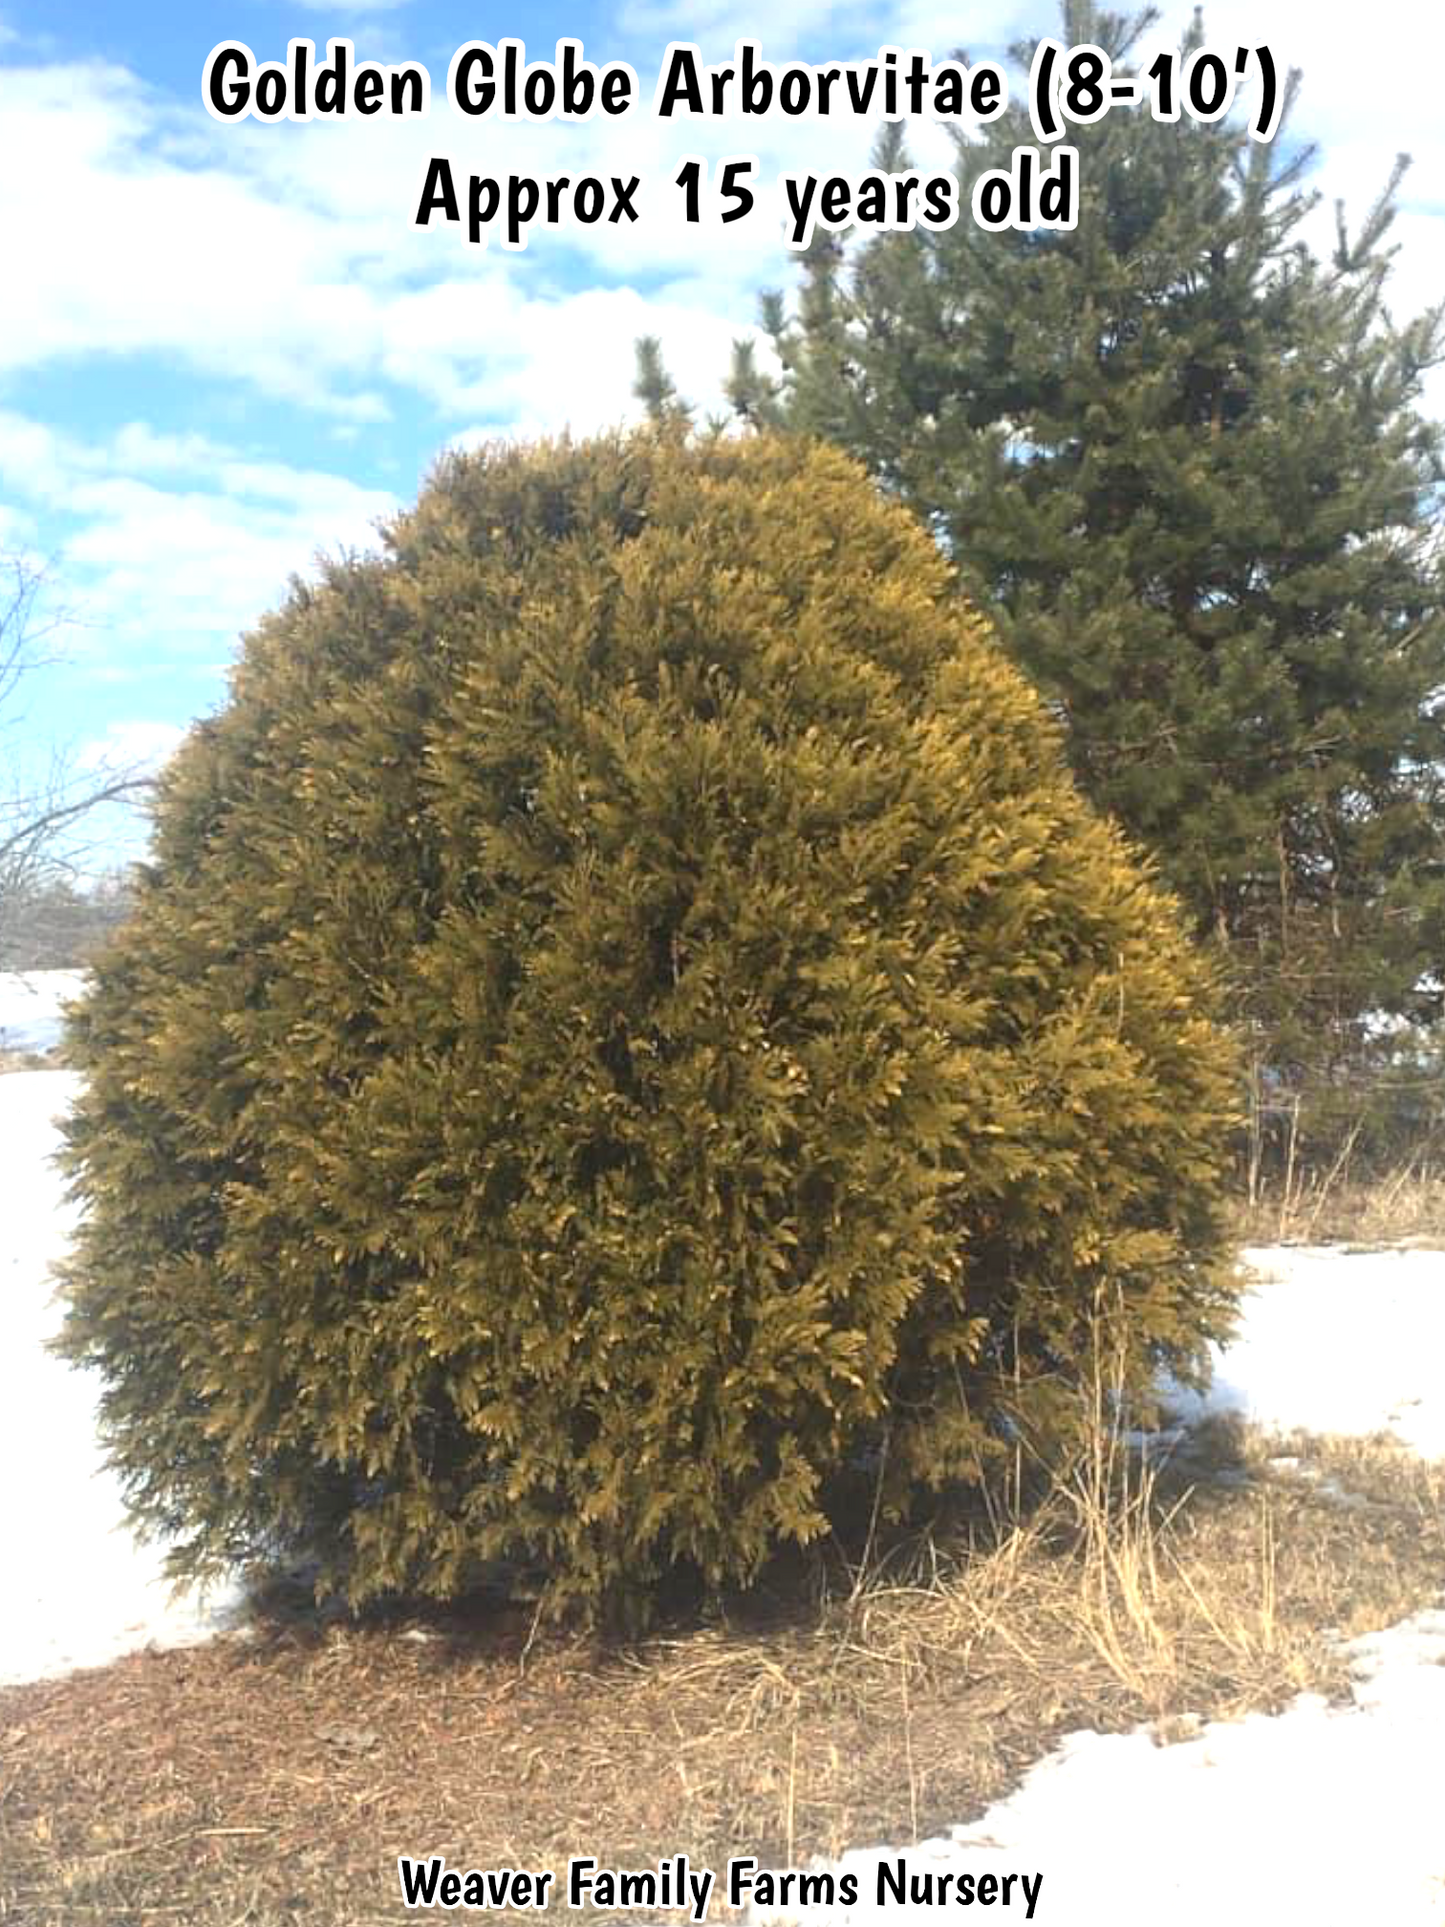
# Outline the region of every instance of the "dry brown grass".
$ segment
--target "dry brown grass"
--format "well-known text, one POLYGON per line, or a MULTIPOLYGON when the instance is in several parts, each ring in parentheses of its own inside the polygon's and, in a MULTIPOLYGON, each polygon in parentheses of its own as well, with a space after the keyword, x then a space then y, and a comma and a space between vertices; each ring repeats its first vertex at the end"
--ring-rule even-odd
POLYGON ((1280 1706, 1302 1687, 1341 1690, 1344 1668, 1329 1634, 1382 1626, 1433 1599, 1445 1581, 1445 1476, 1384 1445, 1304 1445, 1299 1468, 1271 1468, 1272 1449, 1218 1425, 1151 1477, 1104 1443, 1022 1523, 976 1520, 951 1537, 889 1550, 864 1580, 835 1567, 833 1596, 820 1604, 780 1590, 728 1624, 683 1627, 627 1652, 556 1634, 530 1643, 523 1618, 456 1614, 410 1625, 322 1625, 308 1617, 273 1620, 255 1640, 131 1657, 104 1669, 0 1692, 0 1920, 35 1927, 180 1921, 200 1927, 354 1927, 401 1920, 394 1856, 441 1852, 455 1865, 561 1866, 570 1852, 635 1867, 679 1851, 714 1869, 739 1852, 784 1865, 872 1840, 916 1838, 976 1815, 1071 1728, 1118 1730, 1156 1719, 1161 1742, 1191 1719, 1280 1706))
POLYGON ((1242 1199, 1235 1215, 1235 1229, 1242 1244, 1341 1242, 1352 1247, 1376 1248, 1414 1244, 1433 1246, 1445 1244, 1445 1173, 1437 1158, 1411 1157, 1383 1176, 1353 1177, 1343 1166, 1261 1191, 1252 1203, 1242 1199))

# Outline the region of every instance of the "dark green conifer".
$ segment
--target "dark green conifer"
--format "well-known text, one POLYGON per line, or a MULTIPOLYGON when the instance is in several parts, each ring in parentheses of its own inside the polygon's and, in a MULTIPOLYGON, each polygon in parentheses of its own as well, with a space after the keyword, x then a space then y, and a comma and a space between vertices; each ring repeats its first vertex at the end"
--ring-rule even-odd
MULTIPOLYGON (((1287 138, 1257 144, 1237 118, 1209 125, 1120 110, 1068 134, 1079 151, 1082 203, 1075 231, 984 233, 967 216, 973 180, 1033 140, 1021 85, 1008 114, 957 144, 962 218, 952 230, 824 239, 803 264, 795 304, 763 304, 783 373, 766 391, 766 421, 838 440, 921 516, 956 562, 962 584, 1064 723, 1070 761, 1086 793, 1154 854, 1200 931, 1219 946, 1259 1058, 1292 1085, 1345 1083, 1395 1047, 1379 1016, 1433 1025, 1441 1015, 1440 958, 1445 949, 1445 589, 1440 567, 1441 430, 1419 414, 1422 375, 1441 355, 1441 309, 1403 321, 1386 304, 1399 169, 1358 232, 1322 261, 1302 241, 1312 151, 1287 138)), ((1123 69, 1149 14, 1125 18, 1072 0, 1043 32, 1107 47, 1123 69)), ((756 419, 762 378, 751 355, 735 372, 736 397, 756 419)), ((874 164, 907 166, 897 128, 887 129, 874 164)))
POLYGON ((224 711, 194 731, 167 773, 136 915, 103 957, 71 1038, 86 1083, 69 1139, 84 1216, 68 1278, 67 1354, 100 1368, 106 1433, 141 1519, 182 1538, 181 1572, 293 1547, 321 1554, 324 1584, 358 1602, 399 1589, 448 1596, 498 1562, 558 1608, 635 1599, 679 1561, 714 1585, 747 1579, 772 1548, 824 1530, 838 1473, 887 1438, 885 1503, 986 1470, 1013 1422, 1046 1449, 1066 1431, 1101 1319, 1140 1384, 1161 1357, 1186 1368, 1227 1324, 1234 1291, 1215 1208, 1231 1072, 1204 971, 1165 900, 1075 792, 1039 703, 955 596, 936 546, 844 456, 787 438, 688 445, 676 434, 449 457, 377 559, 338 561, 248 638, 224 711))
POLYGON ((665 367, 659 339, 652 336, 640 337, 636 344, 636 372, 632 392, 645 406, 649 421, 660 427, 670 422, 686 425, 691 411, 681 399, 675 385, 665 367))

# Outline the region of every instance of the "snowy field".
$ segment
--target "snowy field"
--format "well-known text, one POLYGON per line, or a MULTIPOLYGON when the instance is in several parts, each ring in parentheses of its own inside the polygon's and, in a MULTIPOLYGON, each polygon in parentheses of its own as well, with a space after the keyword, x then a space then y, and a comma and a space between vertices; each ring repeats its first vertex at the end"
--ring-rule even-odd
MULTIPOLYGON (((1445 1826, 1440 1788, 1445 1739, 1445 1609, 1354 1642, 1354 1702, 1336 1708, 1308 1695, 1283 1714, 1208 1725, 1183 1743, 1161 1747, 1147 1730, 1125 1735, 1074 1734, 975 1824, 913 1847, 858 1849, 833 1868, 857 1881, 857 1904, 755 1911, 752 1920, 820 1927, 897 1927, 957 1918, 958 1888, 939 1890, 939 1876, 995 1877, 985 1917, 1089 1927, 1156 1917, 1175 1927, 1302 1922, 1312 1927, 1441 1927, 1445 1920, 1445 1826), (901 1871, 905 1879, 934 1880, 928 1900, 878 1903, 879 1862, 901 1871)), ((200 1641, 236 1621, 235 1599, 170 1599, 155 1551, 135 1548, 122 1525, 119 1497, 92 1440, 94 1386, 41 1350, 55 1317, 46 1270, 64 1248, 68 1210, 50 1158, 74 1077, 54 1070, 0 1074, 0 1398, 0 1541, 12 1554, 0 1601, 0 1683, 54 1675, 144 1647, 200 1641)), ((1269 1426, 1360 1434, 1389 1429, 1419 1453, 1445 1457, 1445 1253, 1276 1249, 1249 1254, 1257 1276, 1238 1341, 1219 1359, 1208 1399, 1175 1401, 1181 1424, 1207 1410, 1236 1410, 1269 1426)), ((10 1026, 14 1004, 0 1001, 0 1023, 10 1026)), ((30 1036, 46 1034, 38 1009, 30 1036)))
POLYGON ((64 1249, 68 1212, 61 1178, 49 1159, 59 1140, 54 1120, 69 1103, 74 1074, 54 1070, 0 1073, 0 1453, 0 1541, 11 1553, 0 1597, 0 1684, 101 1664, 150 1643, 181 1644, 207 1637, 227 1622, 229 1601, 171 1600, 158 1550, 137 1548, 123 1524, 120 1495, 93 1438, 94 1388, 90 1378, 47 1354, 42 1343, 58 1322, 47 1269, 64 1249))
POLYGON ((85 973, 71 970, 20 972, 0 972, 0 1051, 47 1052, 60 1042, 63 1003, 81 993, 85 973))
POLYGON ((1424 1457, 1445 1458, 1445 1251, 1410 1249, 1358 1252, 1335 1247, 1277 1247, 1244 1253, 1259 1282, 1247 1300, 1240 1333, 1224 1355, 1216 1354, 1213 1385, 1205 1399, 1176 1389, 1168 1400, 1174 1415, 1186 1422, 1205 1412, 1235 1413, 1268 1429, 1362 1436, 1385 1430, 1424 1457))

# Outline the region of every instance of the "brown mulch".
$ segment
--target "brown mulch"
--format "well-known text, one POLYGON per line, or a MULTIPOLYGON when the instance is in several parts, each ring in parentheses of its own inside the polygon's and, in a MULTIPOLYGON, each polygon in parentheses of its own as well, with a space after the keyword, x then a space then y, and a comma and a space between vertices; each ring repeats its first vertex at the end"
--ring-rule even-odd
POLYGON ((564 1866, 569 1853, 594 1853, 602 1865, 643 1868, 679 1850, 720 1872, 730 1854, 754 1852, 765 1865, 842 1845, 897 1812, 908 1748, 933 1765, 916 1787, 920 1826, 944 1826, 1002 1786, 1048 1742, 1024 1715, 1011 1731, 1007 1691, 980 1684, 910 1709, 871 1734, 841 1731, 836 1703, 811 1716, 777 1658, 745 1636, 702 1631, 648 1659, 603 1656, 585 1642, 544 1640, 521 1667, 522 1635, 402 1637, 394 1631, 334 1627, 317 1639, 292 1633, 129 1657, 107 1667, 0 1693, 0 1868, 0 1921, 104 1920, 108 1927, 169 1915, 189 1921, 370 1923, 408 1917, 398 1898, 395 1856, 443 1853, 452 1865, 564 1866), (960 1727, 990 1736, 984 1753, 952 1744, 960 1727))

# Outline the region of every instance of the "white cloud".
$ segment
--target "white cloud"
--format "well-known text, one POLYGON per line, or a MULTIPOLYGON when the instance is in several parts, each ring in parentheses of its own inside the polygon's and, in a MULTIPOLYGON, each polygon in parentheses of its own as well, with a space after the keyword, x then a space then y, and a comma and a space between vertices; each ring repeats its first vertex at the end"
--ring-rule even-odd
MULTIPOLYGON (((471 247, 457 230, 415 232, 409 222, 438 129, 405 123, 216 129, 203 163, 180 164, 165 148, 174 117, 121 69, 88 66, 0 71, 0 228, 28 271, 8 284, 0 373, 43 365, 62 355, 161 353, 216 376, 247 381, 274 397, 355 421, 382 417, 381 379, 421 393, 443 407, 472 408, 486 369, 528 359, 543 307, 570 298, 551 281, 565 237, 540 234, 527 261, 471 247), (32 193, 36 153, 47 155, 47 196, 32 193), (58 204, 84 211, 84 221, 61 229, 53 216, 58 204)), ((643 220, 635 230, 605 227, 585 242, 609 279, 691 265, 702 237, 684 225, 680 194, 670 186, 669 149, 696 140, 644 117, 624 130, 539 126, 469 131, 456 156, 464 183, 469 168, 644 174, 643 220)), ((705 243, 721 314, 751 309, 751 285, 777 255, 774 234, 766 223, 708 233, 705 243)), ((701 313, 688 319, 689 333, 718 325, 701 313)), ((791 147, 807 140, 806 130, 784 129, 791 147)))
POLYGON ((630 0, 621 12, 621 24, 626 32, 655 39, 660 44, 671 38, 699 43, 706 50, 729 52, 737 38, 759 39, 765 56, 793 50, 823 32, 838 45, 884 30, 892 10, 870 0, 776 0, 776 4, 738 6, 734 0, 630 0))
POLYGON ((118 478, 81 485, 71 499, 85 526, 64 547, 65 570, 85 585, 87 614, 111 636, 133 647, 151 634, 173 639, 233 637, 279 599, 291 574, 323 548, 374 546, 374 520, 395 506, 390 497, 332 477, 298 474, 288 499, 159 489, 143 481, 118 478))
POLYGON ((84 441, 12 412, 0 411, 0 479, 19 500, 74 523, 56 558, 76 620, 70 630, 72 646, 104 661, 122 653, 134 664, 137 652, 226 653, 235 636, 280 598, 291 575, 320 550, 374 547, 377 522, 398 507, 394 497, 330 473, 251 461, 204 436, 163 437, 143 423, 129 424, 105 441, 84 441))
POLYGON ((86 65, 0 70, 0 217, 9 259, 25 263, 24 272, 7 277, 5 327, 0 336, 0 373, 44 364, 64 355, 145 351, 175 354, 211 373, 245 378, 284 399, 374 414, 381 404, 357 386, 370 358, 371 303, 347 278, 352 253, 327 217, 266 197, 239 167, 182 165, 165 150, 174 111, 158 104, 130 73, 113 67, 86 65))
MULTIPOLYGON (((106 466, 138 473, 198 472, 223 457, 224 451, 208 437, 194 432, 178 435, 158 433, 146 422, 136 421, 121 426, 107 445, 92 455, 106 466)), ((71 458, 84 461, 87 457, 83 449, 74 449, 71 458)))
POLYGON ((82 746, 75 761, 81 770, 123 772, 129 775, 146 775, 156 773, 171 756, 186 732, 182 726, 162 721, 136 719, 110 722, 102 734, 82 746))
POLYGON ((470 425, 451 439, 470 444, 503 434, 540 435, 567 429, 581 433, 637 419, 643 410, 632 394, 635 341, 649 331, 662 337, 668 367, 681 392, 704 412, 720 409, 733 338, 756 331, 735 326, 707 308, 663 295, 646 300, 631 290, 595 289, 554 302, 529 304, 518 320, 525 332, 525 346, 460 399, 474 414, 470 425))
POLYGON ((406 369, 450 416, 485 425, 486 432, 543 433, 569 428, 579 432, 615 425, 640 412, 631 394, 634 342, 649 331, 665 338, 673 372, 686 392, 709 404, 719 397, 734 335, 755 332, 728 319, 728 303, 710 301, 707 290, 684 283, 645 297, 631 288, 595 288, 535 298, 499 276, 481 305, 466 284, 445 283, 396 300, 386 312, 383 368, 398 379, 406 369))

